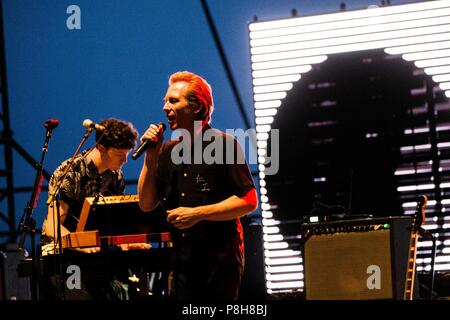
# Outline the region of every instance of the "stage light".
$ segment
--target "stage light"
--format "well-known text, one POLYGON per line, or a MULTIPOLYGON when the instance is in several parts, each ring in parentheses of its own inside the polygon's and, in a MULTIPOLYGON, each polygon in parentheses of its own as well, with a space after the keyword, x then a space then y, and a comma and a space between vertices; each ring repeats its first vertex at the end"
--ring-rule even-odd
POLYGON ((255 94, 254 96, 254 100, 257 101, 271 100, 280 99, 284 99, 286 96, 286 92, 282 91, 284 92, 267 93, 263 94, 255 94))
POLYGON ((278 281, 295 280, 299 280, 303 279, 303 273, 298 273, 291 273, 279 274, 275 274, 267 273, 266 275, 266 279, 270 281, 278 281))
POLYGON ((286 257, 299 256, 300 254, 300 252, 296 250, 292 250, 288 249, 289 250, 265 250, 265 256, 270 258, 277 257, 286 257))
POLYGON ((301 75, 299 74, 294 74, 292 75, 276 76, 261 78, 257 78, 253 80, 253 85, 255 86, 262 85, 275 84, 280 83, 295 82, 301 79, 301 75))
POLYGON ((281 100, 273 100, 271 101, 259 102, 255 102, 255 106, 254 104, 255 109, 262 109, 279 108, 277 107, 281 106, 281 100))
MULTIPOLYGON (((439 87, 443 90, 449 90, 450 88, 450 82, 442 82, 444 83, 440 83, 439 87)), ((446 128, 445 130, 447 130, 446 128)))
POLYGON ((450 146, 450 142, 442 142, 437 144, 438 149, 442 149, 449 148, 450 146))
POLYGON ((274 116, 277 114, 277 109, 272 108, 270 109, 255 110, 255 116, 257 117, 274 116))
POLYGON ((303 271, 303 266, 301 265, 293 265, 289 266, 281 266, 277 267, 269 266, 266 267, 266 272, 274 274, 274 273, 293 272, 303 271))
POLYGON ((283 235, 280 234, 270 235, 267 234, 263 236, 264 241, 268 242, 273 241, 282 241, 284 239, 283 235))
POLYGON ((396 170, 394 174, 397 175, 407 175, 417 173, 417 170, 413 169, 411 170, 396 170))
MULTIPOLYGON (((423 225, 422 228, 426 230, 431 230, 436 229, 441 226, 439 226, 436 224, 425 224, 427 225, 423 225)), ((443 226, 442 224, 442 227, 444 230, 446 227, 445 223, 443 226)), ((449 227, 450 227, 450 225, 446 225, 449 227)))
POLYGON ((266 210, 262 211, 262 217, 267 219, 268 218, 273 218, 273 213, 270 211, 264 211, 266 210))
MULTIPOLYGON (((402 204, 402 207, 407 208, 407 207, 411 207, 415 208, 417 206, 417 202, 406 202, 402 204)), ((427 206, 431 206, 436 205, 436 200, 430 200, 427 202, 427 206)))
POLYGON ((296 281, 292 282, 288 281, 279 282, 275 282, 267 281, 266 284, 267 288, 275 289, 286 288, 294 288, 303 287, 304 285, 303 281, 296 281))
POLYGON ((370 44, 377 43, 377 47, 384 47, 393 45, 392 39, 403 39, 401 38, 429 35, 433 35, 445 32, 450 32, 450 24, 445 25, 441 25, 426 27, 377 33, 370 33, 358 35, 354 35, 353 30, 349 31, 347 36, 343 37, 320 39, 322 40, 315 40, 298 42, 260 47, 256 47, 251 50, 252 55, 258 55, 281 52, 310 49, 313 48, 324 48, 332 46, 337 47, 352 44, 361 43, 359 44, 370 43, 370 44))
POLYGON ((284 242, 264 242, 264 249, 276 250, 277 249, 287 249, 288 247, 288 243, 284 242))
POLYGON ((260 117, 256 118, 256 121, 255 121, 257 125, 272 124, 274 120, 274 118, 272 117, 267 116, 265 117, 260 117))
POLYGON ((429 128, 416 128, 414 129, 408 129, 404 130, 404 134, 409 135, 409 134, 424 133, 429 132, 429 128))
POLYGON ((256 132, 259 133, 266 133, 270 131, 271 130, 271 126, 269 125, 256 125, 256 132))
POLYGON ((433 76, 433 81, 438 83, 441 82, 445 82, 450 81, 450 74, 443 74, 441 75, 433 76))
POLYGON ((263 231, 265 234, 278 233, 279 233, 280 230, 279 227, 263 227, 263 231))
POLYGON ((405 146, 400 148, 400 151, 404 153, 405 152, 412 151, 429 150, 431 148, 431 144, 423 144, 423 145, 405 146))
MULTIPOLYGON (((263 226, 269 226, 278 225, 280 224, 279 221, 278 221, 274 219, 264 219, 263 217, 262 222, 263 226)), ((269 207, 265 210, 269 210, 270 208, 270 206, 266 206, 269 207)))
POLYGON ((268 133, 264 132, 260 133, 257 133, 257 140, 260 141, 267 141, 269 136, 268 137, 268 133))
MULTIPOLYGON (((397 53, 406 53, 413 49, 409 47, 418 43, 429 43, 446 40, 450 40, 450 32, 444 33, 436 33, 420 35, 416 35, 403 38, 397 38, 368 42, 354 43, 350 43, 331 46, 326 46, 325 42, 322 47, 311 47, 302 49, 261 54, 252 55, 251 62, 261 62, 280 59, 284 59, 306 57, 318 55, 350 52, 373 49, 381 49, 386 48, 385 51, 391 54, 392 50, 388 47, 395 47, 399 46, 405 48, 404 51, 400 51, 397 53)), ((438 32, 437 27, 434 31, 438 32)), ((437 48, 442 48, 438 46, 437 48)))
POLYGON ((292 89, 293 85, 292 83, 284 83, 280 84, 270 85, 259 86, 255 86, 254 89, 254 93, 264 93, 282 91, 288 91, 292 89))
POLYGON ((437 66, 441 66, 450 65, 450 55, 446 57, 427 59, 418 60, 414 63, 417 67, 422 68, 437 66))
MULTIPOLYGON (((390 48, 386 48, 385 51, 386 53, 394 55, 399 54, 415 53, 426 54, 425 52, 429 50, 431 51, 435 50, 438 51, 441 49, 450 48, 450 41, 441 41, 436 38, 433 42, 430 38, 430 41, 423 41, 428 43, 422 43, 403 46, 398 46, 390 48)), ((411 59, 407 61, 412 61, 411 59)))
POLYGON ((303 262, 302 258, 298 257, 282 258, 268 258, 266 257, 265 261, 266 265, 270 266, 275 265, 284 265, 282 266, 294 264, 299 264, 303 262))
MULTIPOLYGON (((417 246, 418 247, 424 248, 429 247, 430 247, 434 244, 433 243, 432 241, 422 241, 418 243, 417 246)), ((429 259, 425 259, 423 260, 427 260, 429 259)), ((422 262, 426 262, 428 261, 424 261, 422 262)))
POLYGON ((373 34, 391 31, 419 28, 443 24, 447 23, 450 15, 450 9, 446 8, 437 12, 429 11, 427 12, 404 14, 396 16, 387 16, 381 25, 377 19, 371 18, 340 22, 329 23, 325 23, 308 27, 299 27, 287 29, 282 29, 258 32, 258 39, 254 39, 250 41, 252 47, 270 46, 278 44, 289 43, 303 41, 341 37, 360 34, 373 34))
POLYGON ((323 55, 319 56, 294 59, 290 59, 277 61, 272 61, 257 63, 253 63, 252 66, 252 70, 256 70, 276 68, 292 66, 298 66, 305 65, 318 64, 324 62, 327 58, 327 56, 323 55))
POLYGON ((446 58, 447 60, 450 55, 450 49, 444 49, 440 50, 433 50, 422 52, 404 54, 403 53, 402 58, 407 61, 414 61, 428 59, 432 59, 444 57, 446 58))
POLYGON ((440 66, 438 67, 434 67, 426 68, 424 69, 425 73, 429 75, 446 74, 450 73, 450 66, 440 66))
POLYGON ((406 186, 402 186, 397 188, 397 191, 402 192, 412 191, 423 190, 433 189, 435 188, 435 184, 424 184, 420 185, 416 185, 406 186))

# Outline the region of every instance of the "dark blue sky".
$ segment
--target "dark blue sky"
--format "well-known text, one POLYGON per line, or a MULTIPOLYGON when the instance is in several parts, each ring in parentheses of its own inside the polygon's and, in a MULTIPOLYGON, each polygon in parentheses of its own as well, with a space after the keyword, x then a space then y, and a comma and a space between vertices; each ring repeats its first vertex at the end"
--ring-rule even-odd
MULTIPOLYGON (((203 76, 212 84, 216 108, 213 117, 213 125, 220 129, 245 128, 199 1, 107 0, 3 0, 11 124, 15 139, 36 159, 40 157, 45 131, 42 124, 49 118, 58 118, 61 124, 54 132, 44 167, 51 173, 60 162, 72 155, 84 132, 82 122, 86 117, 97 121, 110 117, 118 117, 132 122, 141 134, 149 123, 165 120, 161 108, 169 74, 179 70, 190 70, 203 76), (81 10, 81 30, 67 30, 67 7, 72 4, 78 5, 81 10)), ((260 21, 290 17, 294 7, 300 15, 320 14, 339 11, 340 0, 307 1, 289 0, 225 0, 209 0, 208 4, 220 36, 248 116, 253 124, 253 114, 250 60, 248 37, 248 24, 256 15, 260 21)), ((36 172, 15 152, 14 161, 15 186, 32 186, 36 172)), ((127 179, 137 179, 142 162, 131 160, 123 169, 127 179)), ((365 8, 370 5, 379 5, 381 1, 345 1, 348 10, 365 8)), ((19 220, 30 194, 16 196, 16 215, 19 220)), ((42 223, 45 207, 46 194, 40 198, 35 214, 38 224, 42 223)), ((128 186, 127 193, 136 193, 136 186, 128 186)), ((3 200, 0 208, 4 213, 7 206, 3 200)), ((415 2, 396 0, 390 4, 415 2)), ((92 146, 92 136, 86 146, 92 146)))

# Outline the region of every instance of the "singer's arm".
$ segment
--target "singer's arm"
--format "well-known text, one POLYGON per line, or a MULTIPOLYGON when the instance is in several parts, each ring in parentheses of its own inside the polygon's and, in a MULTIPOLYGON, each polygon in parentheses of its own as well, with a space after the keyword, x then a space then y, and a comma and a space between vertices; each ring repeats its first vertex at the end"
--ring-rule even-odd
POLYGON ((156 207, 158 203, 157 190, 156 180, 157 164, 157 155, 156 150, 150 150, 146 152, 145 157, 144 163, 139 177, 138 184, 139 205, 141 209, 146 212, 152 210, 156 207))
POLYGON ((257 209, 258 203, 256 191, 254 187, 241 197, 234 195, 220 202, 208 205, 193 207, 179 207, 172 210, 168 210, 168 221, 177 228, 182 229, 186 229, 203 220, 212 221, 226 221, 241 217, 257 209))
POLYGON ((157 205, 159 201, 157 194, 157 187, 156 180, 158 161, 163 139, 163 131, 165 126, 151 124, 141 138, 141 141, 149 140, 155 142, 156 144, 145 151, 145 160, 139 177, 138 184, 139 206, 145 212, 153 210, 157 205))

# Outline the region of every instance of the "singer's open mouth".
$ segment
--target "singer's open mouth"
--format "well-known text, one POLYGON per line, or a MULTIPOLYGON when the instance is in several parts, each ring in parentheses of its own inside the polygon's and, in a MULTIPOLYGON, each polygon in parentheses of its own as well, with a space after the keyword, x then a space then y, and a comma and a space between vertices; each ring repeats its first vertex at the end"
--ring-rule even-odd
POLYGON ((175 121, 176 120, 176 116, 174 115, 168 115, 167 118, 168 118, 168 122, 170 123, 175 121))

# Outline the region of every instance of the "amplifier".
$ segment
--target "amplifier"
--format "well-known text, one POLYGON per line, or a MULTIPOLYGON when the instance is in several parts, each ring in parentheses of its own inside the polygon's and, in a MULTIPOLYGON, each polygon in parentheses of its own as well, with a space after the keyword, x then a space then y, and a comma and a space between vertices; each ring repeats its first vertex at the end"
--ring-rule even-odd
POLYGON ((14 251, 10 251, 0 252, 0 300, 31 300, 30 276, 20 268, 20 264, 27 258, 25 252, 22 250, 16 250, 14 251))
POLYGON ((412 221, 410 217, 386 217, 378 218, 339 221, 320 223, 302 224, 304 270, 306 299, 313 300, 318 300, 399 299, 403 299, 403 295, 408 255, 410 235, 408 228, 412 221))

